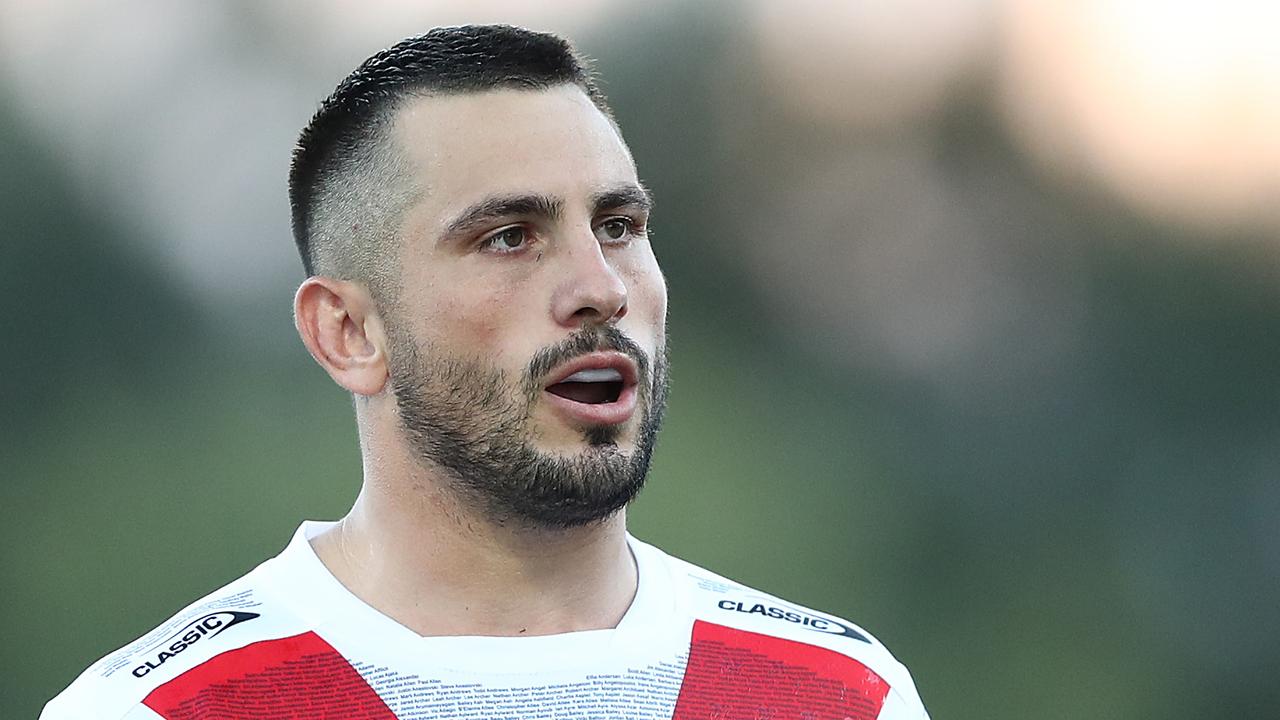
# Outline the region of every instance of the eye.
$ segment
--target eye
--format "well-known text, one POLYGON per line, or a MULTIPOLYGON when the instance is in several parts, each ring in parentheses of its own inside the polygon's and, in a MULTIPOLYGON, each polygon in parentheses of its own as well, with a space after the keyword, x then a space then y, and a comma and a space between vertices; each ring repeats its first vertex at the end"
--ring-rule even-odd
POLYGON ((487 237, 482 244, 483 248, 493 250, 500 253, 507 253, 516 251, 528 243, 528 230, 521 226, 512 226, 500 230, 487 237))
POLYGON ((599 239, 605 243, 617 243, 625 240, 636 233, 635 222, 629 218, 623 217, 613 217, 605 220, 598 225, 597 229, 599 239))

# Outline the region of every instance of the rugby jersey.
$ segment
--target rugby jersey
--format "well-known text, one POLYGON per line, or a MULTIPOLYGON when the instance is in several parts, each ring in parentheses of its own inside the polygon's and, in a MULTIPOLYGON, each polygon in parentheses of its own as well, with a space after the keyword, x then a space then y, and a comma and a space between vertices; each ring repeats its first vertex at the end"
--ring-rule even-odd
POLYGON ((146 635, 95 663, 45 707, 41 720, 205 720, 232 718, 346 718, 369 720, 629 718, 634 720, 723 718, 928 720, 908 671, 872 635, 845 620, 789 603, 703 570, 628 536, 639 574, 638 594, 616 628, 532 637, 422 637, 364 603, 332 577, 309 543, 330 524, 306 521, 280 555, 189 606, 146 635))

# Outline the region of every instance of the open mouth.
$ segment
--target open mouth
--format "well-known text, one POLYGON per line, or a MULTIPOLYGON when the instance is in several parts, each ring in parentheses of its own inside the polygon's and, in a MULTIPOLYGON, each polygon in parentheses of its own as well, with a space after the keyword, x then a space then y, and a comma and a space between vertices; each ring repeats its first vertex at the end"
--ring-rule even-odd
POLYGON ((583 369, 558 382, 547 387, 547 391, 555 395, 575 402, 592 405, 617 402, 624 388, 624 379, 621 373, 615 368, 583 369))
POLYGON ((600 351, 581 356, 561 366, 551 377, 552 382, 544 386, 545 396, 553 408, 572 423, 583 426, 617 425, 627 422, 634 414, 638 405, 639 370, 635 361, 618 351, 600 351))

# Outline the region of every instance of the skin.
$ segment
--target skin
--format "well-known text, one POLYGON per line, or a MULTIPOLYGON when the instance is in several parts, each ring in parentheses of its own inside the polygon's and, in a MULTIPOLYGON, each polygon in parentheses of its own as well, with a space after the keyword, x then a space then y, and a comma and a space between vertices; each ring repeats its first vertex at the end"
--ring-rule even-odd
MULTIPOLYGON (((295 323, 309 351, 339 385, 355 394, 364 474, 361 493, 347 517, 311 542, 321 560, 341 583, 371 606, 421 635, 539 635, 614 627, 629 608, 637 587, 636 569, 625 540, 625 511, 586 526, 556 530, 497 521, 453 493, 443 471, 422 458, 406 439, 389 386, 389 327, 398 322, 430 357, 482 358, 517 379, 535 353, 585 327, 612 323, 655 359, 665 338, 666 286, 644 230, 648 209, 638 202, 599 208, 600 194, 620 190, 642 194, 632 157, 613 124, 573 85, 541 90, 502 90, 415 99, 399 110, 394 136, 414 166, 422 196, 406 215, 402 230, 400 293, 393 317, 383 316, 364 285, 316 275, 303 283, 295 297, 295 323), (541 196, 555 201, 560 212, 507 215, 449 231, 467 209, 485 201, 509 196, 541 196)), ((530 444, 542 452, 563 456, 591 452, 581 421, 540 398, 527 424, 530 444)), ((615 443, 623 454, 635 450, 639 411, 622 423, 615 443)))

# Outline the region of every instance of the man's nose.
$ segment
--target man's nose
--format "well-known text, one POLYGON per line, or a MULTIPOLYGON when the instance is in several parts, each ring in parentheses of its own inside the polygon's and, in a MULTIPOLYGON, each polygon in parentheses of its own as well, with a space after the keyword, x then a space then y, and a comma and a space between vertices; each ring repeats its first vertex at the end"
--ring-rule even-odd
POLYGON ((562 281, 557 288, 553 311, 557 322, 567 327, 577 328, 585 324, 602 324, 620 319, 627 313, 628 289, 623 279, 605 256, 604 251, 593 234, 588 234, 589 242, 584 239, 569 242, 566 254, 566 270, 562 281))

